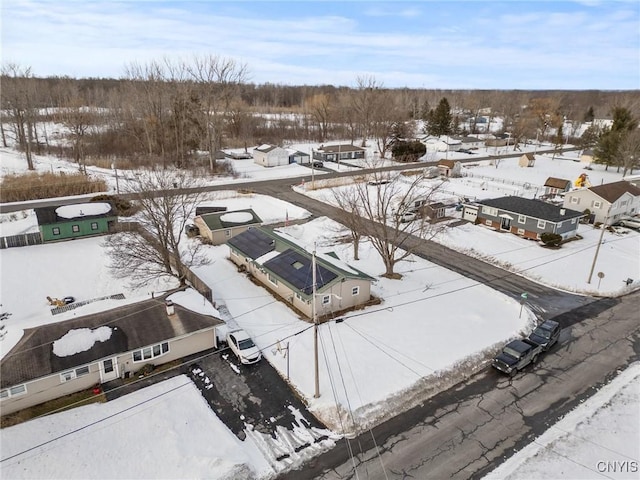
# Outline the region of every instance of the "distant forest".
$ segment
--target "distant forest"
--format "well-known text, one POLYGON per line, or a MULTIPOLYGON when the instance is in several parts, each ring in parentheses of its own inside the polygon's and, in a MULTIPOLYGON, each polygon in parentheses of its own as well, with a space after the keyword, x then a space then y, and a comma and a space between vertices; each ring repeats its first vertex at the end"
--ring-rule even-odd
POLYGON ((383 156, 395 141, 430 132, 419 131, 416 124, 426 125, 445 98, 451 115, 450 134, 475 134, 483 131, 481 124, 500 116, 505 129, 515 141, 537 137, 549 140, 569 122, 573 127, 563 135, 573 139, 581 123, 595 119, 611 119, 615 108, 623 108, 635 118, 640 118, 640 95, 638 91, 488 90, 465 90, 386 88, 373 77, 356 77, 352 87, 252 84, 245 66, 217 56, 204 56, 186 63, 172 64, 165 61, 129 65, 122 79, 100 78, 36 77, 27 66, 3 65, 0 96, 2 109, 1 135, 4 147, 15 142, 26 153, 28 163, 32 152, 53 154, 74 159, 82 167, 88 163, 107 167, 116 160, 122 168, 149 165, 197 167, 213 172, 219 169, 216 152, 224 148, 246 148, 265 143, 284 145, 299 142, 325 142, 339 139, 359 143, 373 140, 383 156))

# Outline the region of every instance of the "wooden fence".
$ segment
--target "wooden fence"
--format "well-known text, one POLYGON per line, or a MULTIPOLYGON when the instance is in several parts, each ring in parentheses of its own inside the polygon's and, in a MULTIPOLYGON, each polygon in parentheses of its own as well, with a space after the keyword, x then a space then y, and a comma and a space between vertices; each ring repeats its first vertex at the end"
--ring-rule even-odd
POLYGON ((29 233, 4 237, 0 237, 0 249, 10 248, 15 247, 22 247, 26 246, 42 244, 43 243, 42 238, 40 232, 35 232, 33 233, 29 233))

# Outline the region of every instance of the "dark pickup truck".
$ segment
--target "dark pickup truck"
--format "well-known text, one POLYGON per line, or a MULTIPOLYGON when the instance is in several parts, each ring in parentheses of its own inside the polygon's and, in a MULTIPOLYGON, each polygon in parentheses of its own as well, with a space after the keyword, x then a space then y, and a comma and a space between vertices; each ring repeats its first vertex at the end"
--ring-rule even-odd
POLYGON ((553 321, 547 320, 536 328, 526 339, 516 340, 512 341, 505 346, 500 354, 495 357, 492 363, 493 367, 502 372, 512 376, 531 363, 535 363, 541 353, 547 351, 551 346, 557 342, 561 329, 558 323, 553 321))

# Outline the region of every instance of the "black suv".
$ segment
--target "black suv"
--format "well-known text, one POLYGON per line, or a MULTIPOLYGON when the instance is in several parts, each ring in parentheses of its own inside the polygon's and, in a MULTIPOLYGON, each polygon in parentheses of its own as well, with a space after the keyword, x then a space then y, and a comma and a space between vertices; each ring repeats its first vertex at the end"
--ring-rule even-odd
POLYGON ((551 320, 547 320, 535 328, 533 332, 529 335, 528 339, 533 342, 539 345, 546 351, 554 345, 558 340, 561 329, 559 323, 551 320))

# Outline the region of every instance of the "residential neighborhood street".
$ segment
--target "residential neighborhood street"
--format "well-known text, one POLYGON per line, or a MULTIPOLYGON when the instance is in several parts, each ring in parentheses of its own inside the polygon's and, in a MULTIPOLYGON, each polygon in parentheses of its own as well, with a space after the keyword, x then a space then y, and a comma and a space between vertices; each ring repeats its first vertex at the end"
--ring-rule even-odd
MULTIPOLYGON (((507 295, 520 301, 522 293, 528 293, 527 306, 533 310, 540 319, 548 319, 594 302, 593 298, 560 291, 532 281, 483 261, 455 251, 443 245, 427 240, 411 236, 406 247, 411 249, 415 254, 434 263, 489 286, 507 295)), ((315 216, 325 216, 340 222, 342 211, 332 206, 296 192, 279 182, 265 182, 255 186, 255 190, 306 209, 315 216)))
MULTIPOLYGON (((369 479, 418 478, 481 478, 517 451, 529 443, 640 356, 640 327, 637 311, 640 292, 605 304, 610 307, 594 314, 588 306, 575 310, 572 315, 583 320, 563 330, 558 344, 535 365, 527 368, 511 379, 488 368, 461 384, 437 395, 419 406, 349 440, 355 458, 350 458, 347 440, 341 440, 335 448, 308 463, 305 469, 290 472, 280 477, 284 479, 320 478, 327 479, 365 478, 369 479)), ((607 458, 593 458, 593 465, 583 465, 596 473, 596 462, 607 458)))

